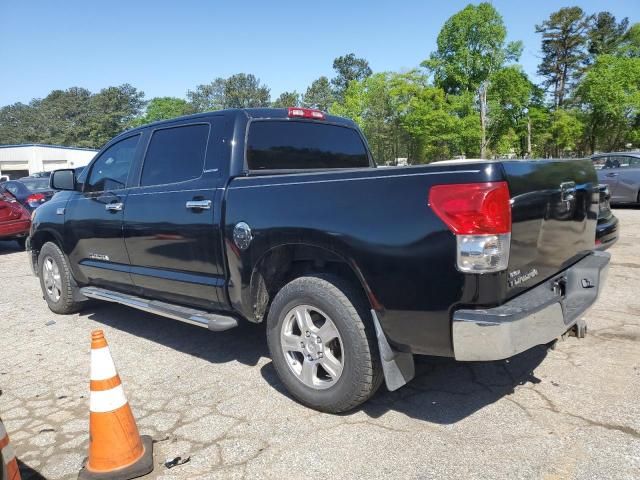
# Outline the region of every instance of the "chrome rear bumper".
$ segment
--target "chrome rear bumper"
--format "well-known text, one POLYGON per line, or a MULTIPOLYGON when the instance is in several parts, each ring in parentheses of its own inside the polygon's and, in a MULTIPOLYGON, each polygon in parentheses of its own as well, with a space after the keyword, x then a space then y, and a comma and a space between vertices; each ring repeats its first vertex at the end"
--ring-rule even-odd
POLYGON ((454 312, 452 330, 454 353, 456 359, 464 361, 487 361, 508 358, 538 345, 547 343, 562 335, 574 325, 580 317, 596 300, 605 281, 611 254, 604 252, 594 252, 571 267, 521 295, 498 307, 487 309, 462 309, 454 312))

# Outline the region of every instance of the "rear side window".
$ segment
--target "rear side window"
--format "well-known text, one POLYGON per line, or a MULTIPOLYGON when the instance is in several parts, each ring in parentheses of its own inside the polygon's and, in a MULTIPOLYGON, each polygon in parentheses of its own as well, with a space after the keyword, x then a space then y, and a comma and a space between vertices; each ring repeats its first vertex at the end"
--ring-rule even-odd
POLYGON ((159 185, 180 182, 197 178, 202 176, 209 130, 209 124, 199 124, 156 130, 153 134, 145 157, 141 179, 141 186, 159 185))
POLYGON ((254 170, 289 169, 323 169, 369 167, 369 161, 363 141, 357 131, 351 128, 319 123, 292 121, 255 121, 250 124, 247 146, 247 160, 249 169, 254 170))

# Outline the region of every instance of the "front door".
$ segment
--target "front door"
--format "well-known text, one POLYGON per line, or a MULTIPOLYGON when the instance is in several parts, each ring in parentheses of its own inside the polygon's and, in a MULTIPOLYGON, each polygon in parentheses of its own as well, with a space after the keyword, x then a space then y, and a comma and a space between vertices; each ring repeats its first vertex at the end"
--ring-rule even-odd
POLYGON ((631 156, 620 156, 620 165, 617 172, 618 173, 616 189, 616 201, 634 203, 640 201, 640 198, 638 186, 640 185, 640 158, 631 156))
POLYGON ((123 212, 128 192, 127 187, 127 180, 139 146, 140 133, 119 141, 104 150, 92 164, 80 191, 72 195, 65 209, 65 236, 74 276, 82 283, 117 289, 130 288, 132 284, 129 268, 129 261, 123 238, 123 212))
POLYGON ((124 217, 125 242, 131 263, 131 273, 134 284, 143 290, 144 296, 161 300, 212 310, 218 309, 223 301, 224 271, 221 259, 221 241, 219 223, 221 194, 218 168, 209 168, 209 159, 216 150, 211 121, 202 122, 157 128, 152 131, 139 177, 139 185, 131 190, 127 199, 124 217))

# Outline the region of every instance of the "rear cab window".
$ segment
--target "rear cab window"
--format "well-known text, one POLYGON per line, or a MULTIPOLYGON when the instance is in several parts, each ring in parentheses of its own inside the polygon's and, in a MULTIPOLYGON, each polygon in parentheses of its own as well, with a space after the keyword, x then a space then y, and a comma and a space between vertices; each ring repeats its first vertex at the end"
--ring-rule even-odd
POLYGON ((140 185, 145 186, 161 185, 182 182, 199 178, 203 173, 205 159, 210 127, 206 124, 192 124, 154 130, 145 156, 141 178, 140 185))
POLYGON ((369 167, 370 163, 368 153, 362 138, 356 129, 344 126, 305 121, 283 120, 257 120, 250 123, 247 140, 247 149, 246 156, 248 169, 256 171, 265 170, 301 170, 324 169, 357 168, 369 167))

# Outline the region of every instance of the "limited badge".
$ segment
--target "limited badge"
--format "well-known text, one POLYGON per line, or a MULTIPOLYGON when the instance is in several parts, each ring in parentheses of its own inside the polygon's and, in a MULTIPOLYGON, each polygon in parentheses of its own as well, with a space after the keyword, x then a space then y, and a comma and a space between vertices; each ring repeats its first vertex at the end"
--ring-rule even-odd
POLYGON ((532 268, 531 270, 525 273, 521 273, 520 269, 510 272, 509 275, 508 284, 509 288, 513 288, 520 285, 525 282, 537 276, 538 276, 538 272, 536 268, 532 268))

